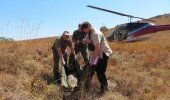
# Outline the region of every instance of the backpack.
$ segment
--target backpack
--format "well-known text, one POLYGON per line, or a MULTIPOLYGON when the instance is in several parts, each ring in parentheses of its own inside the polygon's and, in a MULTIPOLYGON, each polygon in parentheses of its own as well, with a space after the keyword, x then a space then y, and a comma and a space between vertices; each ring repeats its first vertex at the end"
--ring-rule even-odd
MULTIPOLYGON (((95 50, 95 47, 93 43, 88 43, 88 50, 93 51, 95 50)), ((89 39, 91 39, 91 33, 92 32, 88 33, 89 39)))

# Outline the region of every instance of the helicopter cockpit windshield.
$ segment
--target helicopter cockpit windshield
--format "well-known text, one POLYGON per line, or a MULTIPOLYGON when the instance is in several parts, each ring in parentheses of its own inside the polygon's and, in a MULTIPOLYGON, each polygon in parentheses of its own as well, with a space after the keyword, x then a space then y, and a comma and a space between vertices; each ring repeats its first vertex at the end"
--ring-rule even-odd
POLYGON ((127 26, 127 24, 123 24, 121 25, 117 25, 110 34, 107 38, 107 39, 111 41, 112 40, 119 41, 123 40, 127 38, 128 31, 127 26))

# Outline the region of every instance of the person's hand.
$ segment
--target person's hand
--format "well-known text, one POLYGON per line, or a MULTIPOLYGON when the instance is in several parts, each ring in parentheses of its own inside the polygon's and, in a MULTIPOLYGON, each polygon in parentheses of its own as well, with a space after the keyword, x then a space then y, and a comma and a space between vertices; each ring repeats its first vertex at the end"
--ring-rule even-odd
POLYGON ((93 66, 94 65, 93 61, 91 61, 89 62, 90 66, 93 66))
POLYGON ((74 53, 74 59, 77 59, 77 57, 74 53))
POLYGON ((65 65, 66 64, 63 58, 62 63, 62 65, 65 65))
POLYGON ((79 44, 80 43, 79 39, 77 42, 76 40, 76 44, 79 44))
POLYGON ((87 44, 86 39, 83 39, 83 44, 87 44))
POLYGON ((91 43, 91 40, 89 39, 83 39, 83 42, 84 44, 91 43))

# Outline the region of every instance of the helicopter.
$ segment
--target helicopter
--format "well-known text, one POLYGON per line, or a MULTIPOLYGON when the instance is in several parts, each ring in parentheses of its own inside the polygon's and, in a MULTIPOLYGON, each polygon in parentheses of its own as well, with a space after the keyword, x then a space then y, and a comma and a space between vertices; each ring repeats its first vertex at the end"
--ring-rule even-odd
POLYGON ((152 20, 139 17, 136 17, 131 15, 125 14, 118 12, 114 11, 101 8, 89 5, 87 5, 87 7, 103 11, 115 14, 122 16, 124 16, 130 18, 130 23, 126 23, 124 24, 118 25, 115 27, 114 27, 112 32, 110 33, 109 34, 106 38, 107 40, 111 42, 114 41, 122 41, 129 42, 133 41, 142 40, 147 38, 153 35, 151 34, 156 32, 160 31, 163 31, 170 30, 170 24, 164 25, 156 25, 152 23, 142 23, 138 21, 136 22, 131 22, 131 19, 134 18, 135 18, 148 21, 151 22, 156 22, 152 20))

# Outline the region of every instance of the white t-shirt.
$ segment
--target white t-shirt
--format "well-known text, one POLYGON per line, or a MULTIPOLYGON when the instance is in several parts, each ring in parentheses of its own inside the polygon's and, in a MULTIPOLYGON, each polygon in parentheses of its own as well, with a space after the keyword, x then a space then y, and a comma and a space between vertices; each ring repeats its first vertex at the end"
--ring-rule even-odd
MULTIPOLYGON (((112 53, 112 51, 107 42, 105 37, 101 31, 96 29, 92 29, 92 32, 90 38, 91 39, 93 44, 96 45, 99 43, 101 44, 100 48, 101 46, 100 51, 100 58, 103 58, 103 52, 108 56, 110 56, 112 53)), ((87 37, 89 37, 88 35, 87 37)))

